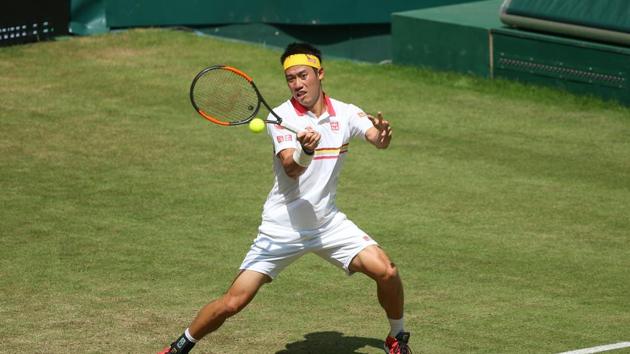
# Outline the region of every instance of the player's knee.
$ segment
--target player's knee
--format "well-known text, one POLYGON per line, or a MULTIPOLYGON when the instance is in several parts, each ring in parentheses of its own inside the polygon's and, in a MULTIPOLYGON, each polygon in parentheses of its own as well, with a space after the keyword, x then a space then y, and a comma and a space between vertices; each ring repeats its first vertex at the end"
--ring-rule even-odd
POLYGON ((399 277, 398 271, 394 263, 389 262, 382 265, 379 270, 375 277, 377 281, 383 283, 387 283, 391 282, 398 281, 399 277))
POLYGON ((399 277, 398 270, 394 263, 390 262, 385 266, 385 269, 383 275, 383 280, 388 282, 397 280, 399 277))
POLYGON ((222 309, 225 315, 228 317, 234 316, 238 313, 246 306, 247 302, 237 297, 227 295, 223 297, 222 302, 223 305, 222 309))

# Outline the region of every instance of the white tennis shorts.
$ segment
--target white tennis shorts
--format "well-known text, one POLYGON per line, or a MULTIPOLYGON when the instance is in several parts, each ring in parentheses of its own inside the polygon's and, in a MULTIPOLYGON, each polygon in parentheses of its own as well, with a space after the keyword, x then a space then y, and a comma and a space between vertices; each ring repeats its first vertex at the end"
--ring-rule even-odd
POLYGON ((374 240, 351 221, 345 218, 308 235, 300 234, 290 235, 270 235, 260 232, 251 247, 240 267, 241 270, 253 270, 267 275, 273 279, 285 268, 305 254, 311 252, 319 256, 345 271, 348 275, 352 275, 348 268, 355 256, 366 247, 378 244, 374 240))

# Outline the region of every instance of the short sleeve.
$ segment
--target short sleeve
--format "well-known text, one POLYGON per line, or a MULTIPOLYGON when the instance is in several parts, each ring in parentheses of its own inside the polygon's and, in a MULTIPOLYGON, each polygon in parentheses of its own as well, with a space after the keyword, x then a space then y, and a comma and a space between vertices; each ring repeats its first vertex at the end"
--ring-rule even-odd
MULTIPOLYGON (((288 148, 297 148, 297 141, 296 134, 276 124, 267 124, 267 133, 272 139, 274 147, 274 153, 276 154, 281 151, 288 148)), ((267 120, 273 120, 275 119, 270 113, 267 120)))
POLYGON ((373 127, 372 123, 365 112, 357 106, 350 104, 348 110, 349 115, 348 119, 351 137, 359 137, 365 140, 365 135, 369 128, 373 127))

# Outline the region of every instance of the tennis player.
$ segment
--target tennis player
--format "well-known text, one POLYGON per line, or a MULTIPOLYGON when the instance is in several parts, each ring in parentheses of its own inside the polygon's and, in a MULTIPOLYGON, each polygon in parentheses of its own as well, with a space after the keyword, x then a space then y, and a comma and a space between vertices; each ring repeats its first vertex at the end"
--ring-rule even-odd
POLYGON ((275 181, 264 206, 258 234, 242 263, 239 273, 225 294, 202 308, 185 332, 161 353, 188 353, 198 341, 221 326, 225 320, 241 311, 254 297, 261 287, 276 278, 283 269, 310 251, 350 274, 358 272, 365 274, 376 282, 377 298, 390 322, 390 331, 385 340, 384 349, 388 354, 406 354, 411 352, 408 346, 409 333, 404 331, 403 306, 404 302, 403 287, 397 268, 375 241, 338 210, 335 203, 337 183, 352 138, 360 138, 380 149, 388 148, 392 137, 390 123, 379 113, 375 116, 367 114, 357 107, 331 98, 323 90, 322 84, 325 74, 320 51, 309 44, 293 43, 287 47, 281 58, 285 76, 291 95, 290 99, 274 109, 283 119, 305 130, 295 134, 277 125, 267 125, 267 131, 273 142, 274 152, 273 165, 275 181))

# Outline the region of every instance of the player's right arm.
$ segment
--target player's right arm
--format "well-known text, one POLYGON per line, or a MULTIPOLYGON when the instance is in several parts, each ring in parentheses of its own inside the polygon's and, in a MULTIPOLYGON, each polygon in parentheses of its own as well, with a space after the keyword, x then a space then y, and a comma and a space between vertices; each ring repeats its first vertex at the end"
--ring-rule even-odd
POLYGON ((305 172, 309 165, 321 137, 319 133, 311 128, 308 128, 304 131, 298 133, 297 137, 300 147, 296 148, 287 148, 280 151, 277 155, 280 160, 286 174, 291 178, 296 179, 305 172))

